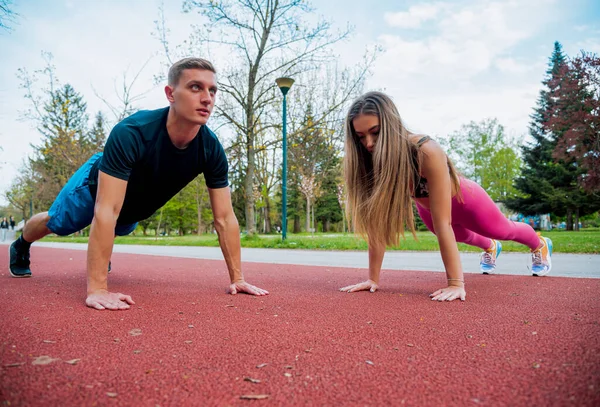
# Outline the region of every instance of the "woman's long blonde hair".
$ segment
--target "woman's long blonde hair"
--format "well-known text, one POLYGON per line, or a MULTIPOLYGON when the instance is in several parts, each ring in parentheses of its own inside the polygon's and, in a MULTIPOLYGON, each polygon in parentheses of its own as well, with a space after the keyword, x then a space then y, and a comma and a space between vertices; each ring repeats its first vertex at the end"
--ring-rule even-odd
MULTIPOLYGON (((418 153, 418 147, 408 139, 410 134, 403 124, 394 103, 388 96, 380 92, 368 92, 354 101, 347 114, 345 126, 345 143, 344 174, 348 198, 347 213, 352 222, 355 232, 363 236, 367 235, 370 242, 377 244, 398 245, 400 236, 404 237, 404 232, 407 227, 416 239, 411 195, 414 187, 413 183, 419 177, 414 158, 418 153), (379 118, 379 136, 371 155, 362 145, 353 126, 353 120, 360 115, 371 115, 379 118)), ((460 191, 458 175, 452 163, 448 161, 454 191, 460 191)))

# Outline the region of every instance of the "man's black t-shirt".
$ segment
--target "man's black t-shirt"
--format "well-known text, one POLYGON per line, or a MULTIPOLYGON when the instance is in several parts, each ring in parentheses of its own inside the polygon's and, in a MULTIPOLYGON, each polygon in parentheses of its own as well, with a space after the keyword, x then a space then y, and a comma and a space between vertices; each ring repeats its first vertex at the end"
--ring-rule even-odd
POLYGON ((117 178, 128 181, 124 202, 117 223, 122 224, 131 224, 150 217, 155 211, 161 207, 199 174, 203 172, 208 188, 222 188, 228 186, 228 165, 224 150, 214 133, 205 125, 201 127, 197 135, 185 149, 179 149, 172 144, 166 129, 166 124, 169 107, 163 109, 148 111, 140 111, 118 123, 111 132, 107 141, 102 158, 96 161, 90 173, 90 184, 97 184, 98 170, 117 178))

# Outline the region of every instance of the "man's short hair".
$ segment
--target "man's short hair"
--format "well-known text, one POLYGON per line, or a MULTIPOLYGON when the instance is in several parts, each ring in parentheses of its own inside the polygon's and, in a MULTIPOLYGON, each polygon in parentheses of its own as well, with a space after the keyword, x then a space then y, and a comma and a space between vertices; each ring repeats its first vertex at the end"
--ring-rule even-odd
POLYGON ((194 69, 207 70, 212 72, 216 74, 216 70, 210 61, 206 60, 202 58, 192 57, 188 57, 180 60, 173 64, 169 70, 168 75, 168 83, 170 86, 174 86, 178 84, 180 78, 183 71, 187 69, 194 69))

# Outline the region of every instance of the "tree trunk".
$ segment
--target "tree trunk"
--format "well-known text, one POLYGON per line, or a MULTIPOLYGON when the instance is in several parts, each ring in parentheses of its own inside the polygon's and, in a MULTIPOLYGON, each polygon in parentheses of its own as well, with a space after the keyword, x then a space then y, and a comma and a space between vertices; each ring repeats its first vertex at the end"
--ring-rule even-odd
POLYGON ((567 211, 566 226, 566 230, 571 231, 573 230, 573 215, 572 208, 568 208, 567 211))
POLYGON ((307 233, 310 232, 310 223, 311 218, 310 205, 310 201, 308 197, 307 196, 306 203, 306 231, 307 233))
POLYGON ((159 214, 159 219, 156 230, 155 235, 156 236, 158 237, 160 233, 160 228, 162 220, 163 209, 161 206, 160 216, 159 214))
POLYGON ((247 147, 247 169, 244 182, 245 190, 245 204, 246 226, 247 234, 251 235, 256 233, 254 205, 254 184, 255 162, 254 137, 252 134, 248 134, 247 147))
POLYGON ((575 211, 574 228, 575 231, 579 231, 579 209, 578 207, 575 211))
POLYGON ((267 195, 266 199, 265 212, 264 216, 265 218, 265 233, 271 233, 272 225, 271 227, 270 210, 270 201, 267 195))
POLYGON ((299 233, 301 232, 300 217, 299 215, 295 215, 294 218, 293 234, 294 233, 299 233))
POLYGON ((203 227, 202 222, 202 201, 204 193, 203 191, 201 195, 199 192, 199 188, 196 188, 196 193, 197 215, 197 220, 198 224, 197 229, 197 235, 201 235, 203 227))

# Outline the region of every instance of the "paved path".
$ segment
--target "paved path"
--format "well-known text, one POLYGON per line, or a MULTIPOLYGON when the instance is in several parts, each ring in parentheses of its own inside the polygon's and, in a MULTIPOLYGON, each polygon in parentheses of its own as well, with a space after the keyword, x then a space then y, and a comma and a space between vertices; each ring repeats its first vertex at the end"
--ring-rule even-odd
MULTIPOLYGON (((367 252, 339 251, 320 251, 242 248, 242 262, 278 264, 290 264, 312 266, 344 267, 357 268, 368 268, 368 259, 367 252)), ((114 252, 119 253, 144 254, 150 255, 219 260, 224 260, 220 248, 210 247, 180 246, 120 245, 115 245, 114 252)), ((586 254, 559 254, 552 256, 553 268, 551 276, 594 278, 600 278, 600 255, 586 254)), ((439 252, 405 252, 391 251, 386 254, 382 269, 391 270, 444 271, 443 265, 439 252)), ((502 253, 498 260, 497 269, 497 274, 524 275, 529 275, 528 267, 530 260, 530 255, 523 253, 502 253)), ((479 273, 479 254, 473 253, 460 253, 465 273, 479 273)), ((35 246, 67 249, 86 250, 88 244, 43 242, 36 242, 35 246)))

